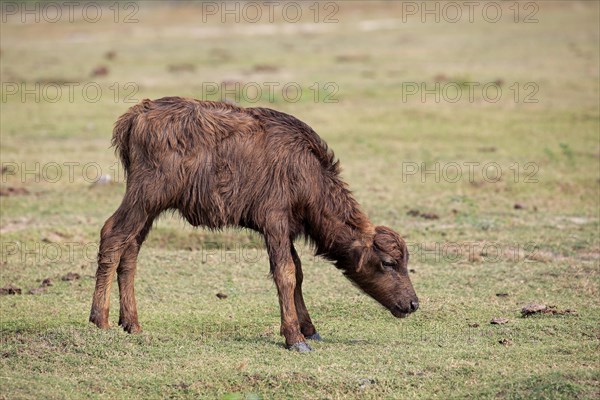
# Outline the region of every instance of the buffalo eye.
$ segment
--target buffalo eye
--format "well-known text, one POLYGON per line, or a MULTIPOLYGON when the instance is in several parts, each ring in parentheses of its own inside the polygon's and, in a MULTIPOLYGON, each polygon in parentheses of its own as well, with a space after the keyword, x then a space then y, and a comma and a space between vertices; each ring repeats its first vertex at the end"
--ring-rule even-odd
POLYGON ((381 263, 383 267, 391 269, 395 269, 396 265, 396 263, 392 261, 388 261, 382 260, 382 263, 381 263))

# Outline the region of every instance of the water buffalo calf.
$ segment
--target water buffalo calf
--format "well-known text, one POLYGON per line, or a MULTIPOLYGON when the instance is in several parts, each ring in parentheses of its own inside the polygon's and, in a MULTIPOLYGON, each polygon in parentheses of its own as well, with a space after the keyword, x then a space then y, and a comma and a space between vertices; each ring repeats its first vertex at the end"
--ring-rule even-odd
POLYGON ((396 317, 404 317, 418 308, 418 300, 407 272, 408 252, 404 240, 390 228, 373 225, 362 211, 340 176, 338 163, 324 141, 306 124, 291 115, 265 108, 242 108, 230 104, 172 97, 144 101, 130 108, 116 123, 112 140, 126 172, 127 186, 121 205, 102 227, 95 288, 90 320, 100 328, 108 328, 109 301, 112 279, 117 271, 120 296, 119 324, 129 333, 140 332, 134 289, 134 278, 138 253, 157 216, 167 210, 176 210, 192 225, 213 228, 236 226, 252 229, 264 235, 270 262, 270 270, 277 288, 281 313, 281 332, 288 348, 304 352, 311 350, 305 339, 319 339, 304 302, 301 288, 303 277, 301 263, 293 244, 297 237, 304 236, 313 243, 317 254, 331 261, 356 285, 384 306, 396 317))

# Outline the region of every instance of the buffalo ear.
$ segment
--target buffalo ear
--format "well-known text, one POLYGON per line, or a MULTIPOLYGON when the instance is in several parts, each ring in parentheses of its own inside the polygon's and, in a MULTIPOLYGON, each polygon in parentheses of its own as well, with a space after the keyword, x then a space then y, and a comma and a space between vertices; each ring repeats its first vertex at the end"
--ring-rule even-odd
POLYGON ((406 268, 408 267, 409 255, 408 246, 407 246, 405 241, 401 239, 400 243, 401 243, 402 258, 403 262, 403 267, 406 268))
POLYGON ((363 269, 368 260, 370 252, 370 248, 360 241, 356 241, 353 246, 353 257, 356 267, 354 272, 360 273, 363 269))
POLYGON ((376 226, 375 229, 374 241, 373 242, 376 247, 380 249, 388 249, 395 244, 400 237, 397 233, 390 228, 385 226, 376 226))
POLYGON ((404 267, 408 266, 409 257, 409 253, 407 245, 403 238, 401 238, 399 234, 390 228, 383 226, 377 226, 375 229, 374 246, 379 249, 392 255, 396 258, 400 258, 404 267))

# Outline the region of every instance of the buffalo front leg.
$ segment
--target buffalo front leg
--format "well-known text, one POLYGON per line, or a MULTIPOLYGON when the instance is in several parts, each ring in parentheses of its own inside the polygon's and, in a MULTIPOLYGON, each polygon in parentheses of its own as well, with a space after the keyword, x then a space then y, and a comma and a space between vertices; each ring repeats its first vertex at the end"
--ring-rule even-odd
POLYGON ((277 288, 281 315, 281 334, 285 337, 286 347, 291 350, 295 350, 301 352, 307 352, 312 350, 305 341, 305 338, 301 332, 294 297, 294 293, 296 285, 296 276, 295 265, 290 250, 290 242, 287 235, 283 235, 271 236, 266 236, 267 248, 270 259, 271 271, 277 288))
POLYGON ((303 277, 303 273, 300 259, 293 244, 291 246, 291 253, 295 268, 295 273, 296 283, 294 293, 294 301, 299 321, 301 332, 306 339, 317 340, 321 340, 320 336, 317 332, 312 322, 303 298, 302 289, 303 277))

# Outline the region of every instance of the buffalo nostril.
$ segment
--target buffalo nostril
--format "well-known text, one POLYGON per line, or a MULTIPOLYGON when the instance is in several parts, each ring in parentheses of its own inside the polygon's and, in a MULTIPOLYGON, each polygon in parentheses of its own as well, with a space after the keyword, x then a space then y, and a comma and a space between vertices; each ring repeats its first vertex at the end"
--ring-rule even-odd
POLYGON ((417 310, 419 306, 419 302, 417 301, 412 301, 410 302, 411 312, 413 312, 417 310))

